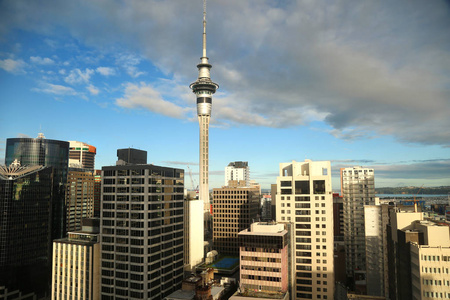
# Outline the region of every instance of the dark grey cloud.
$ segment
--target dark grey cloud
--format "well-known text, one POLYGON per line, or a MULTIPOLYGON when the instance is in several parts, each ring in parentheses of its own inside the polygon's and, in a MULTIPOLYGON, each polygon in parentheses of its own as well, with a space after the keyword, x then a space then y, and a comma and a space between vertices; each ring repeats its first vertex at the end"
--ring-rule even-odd
MULTIPOLYGON (((244 1, 230 0, 208 2, 208 55, 213 66, 212 77, 221 87, 215 98, 214 119, 219 126, 235 126, 241 124, 272 127, 303 126, 317 120, 326 122, 331 128, 329 133, 341 139, 349 140, 389 135, 403 142, 446 146, 450 145, 450 69, 450 11, 447 1, 295 1, 277 2, 254 0, 244 1)), ((56 28, 59 34, 66 31, 73 37, 89 46, 108 52, 122 47, 146 58, 178 84, 187 85, 197 77, 195 66, 201 53, 201 1, 187 3, 183 0, 163 1, 107 1, 95 0, 86 2, 49 0, 39 1, 6 0, 0 3, 0 40, 14 27, 47 35, 51 41, 56 28)), ((129 64, 123 67, 136 77, 145 71, 129 64)))

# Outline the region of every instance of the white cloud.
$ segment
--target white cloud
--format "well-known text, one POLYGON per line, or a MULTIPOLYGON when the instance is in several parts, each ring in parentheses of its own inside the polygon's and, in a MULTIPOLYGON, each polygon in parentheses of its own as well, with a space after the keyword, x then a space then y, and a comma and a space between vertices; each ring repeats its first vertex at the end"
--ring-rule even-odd
POLYGON ((123 98, 116 99, 116 105, 126 108, 144 108, 156 113, 171 117, 180 119, 185 118, 185 116, 187 109, 177 105, 173 103, 163 99, 160 93, 152 86, 148 84, 142 83, 138 85, 130 83, 126 85, 124 96, 123 98))
POLYGON ((16 60, 12 59, 3 59, 5 60, 0 60, 0 68, 8 72, 16 74, 24 74, 26 73, 24 69, 26 67, 26 63, 22 60, 20 59, 16 60))
POLYGON ((31 62, 36 64, 43 65, 50 65, 55 63, 54 60, 51 59, 46 57, 44 58, 37 56, 31 56, 30 59, 31 62))
POLYGON ((98 95, 99 93, 99 89, 94 86, 92 84, 88 86, 87 87, 88 91, 93 95, 98 95))
POLYGON ((129 75, 134 78, 136 78, 147 73, 144 72, 139 70, 137 66, 141 63, 142 58, 132 54, 120 54, 116 59, 116 64, 123 68, 124 68, 128 75, 129 75))
POLYGON ((95 70, 99 73, 104 76, 108 76, 115 75, 116 73, 114 69, 109 67, 99 67, 95 70))
POLYGON ((53 84, 45 83, 44 85, 43 83, 43 88, 37 88, 33 89, 34 91, 48 93, 58 95, 76 95, 77 93, 73 88, 65 86, 53 84))
POLYGON ((93 73, 94 75, 94 70, 87 68, 86 68, 84 72, 77 68, 75 69, 70 71, 69 75, 64 79, 65 82, 73 85, 74 84, 85 83, 89 83, 90 78, 93 73))

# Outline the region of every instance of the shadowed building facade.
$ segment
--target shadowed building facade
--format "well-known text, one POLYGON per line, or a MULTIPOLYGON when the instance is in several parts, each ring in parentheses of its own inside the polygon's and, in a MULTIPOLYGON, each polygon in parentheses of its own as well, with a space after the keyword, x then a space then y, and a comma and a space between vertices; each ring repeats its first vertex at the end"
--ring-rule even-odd
POLYGON ((48 295, 51 253, 51 238, 50 234, 51 222, 50 212, 51 212, 53 184, 53 168, 40 166, 21 167, 17 165, 8 167, 0 166, 0 293, 0 298, 9 295, 9 299, 22 299, 20 294, 24 295, 31 294, 40 297, 48 295))
POLYGON ((260 197, 259 188, 245 187, 245 182, 243 181, 242 187, 234 186, 230 186, 213 189, 213 244, 213 248, 221 254, 238 255, 239 251, 238 233, 250 227, 250 224, 257 220, 258 217, 260 197))
POLYGON ((184 170, 144 164, 126 164, 117 166, 102 167, 102 190, 101 231, 101 270, 102 274, 101 289, 101 299, 162 299, 181 287, 183 276, 183 229, 184 170))

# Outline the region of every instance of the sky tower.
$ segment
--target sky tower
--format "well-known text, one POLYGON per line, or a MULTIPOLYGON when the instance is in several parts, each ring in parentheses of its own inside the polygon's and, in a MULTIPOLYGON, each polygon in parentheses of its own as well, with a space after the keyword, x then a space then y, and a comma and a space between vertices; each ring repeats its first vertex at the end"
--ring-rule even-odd
POLYGON ((197 101, 197 112, 200 132, 199 139, 200 144, 199 151, 199 179, 200 179, 198 200, 190 201, 189 206, 189 236, 188 257, 186 263, 191 268, 202 262, 204 257, 204 217, 205 203, 209 211, 209 125, 211 113, 212 97, 218 87, 216 83, 212 82, 210 78, 210 72, 211 66, 206 55, 206 0, 203 0, 203 49, 201 61, 197 66, 199 72, 198 79, 189 86, 196 95, 197 101))
POLYGON ((200 135, 199 178, 200 178, 199 193, 199 199, 208 205, 209 201, 209 126, 212 102, 212 96, 219 86, 210 80, 210 70, 213 66, 208 62, 208 58, 206 55, 206 0, 204 0, 203 3, 203 54, 201 58, 201 62, 197 65, 199 72, 198 79, 190 85, 190 87, 197 97, 197 111, 199 123, 200 135))

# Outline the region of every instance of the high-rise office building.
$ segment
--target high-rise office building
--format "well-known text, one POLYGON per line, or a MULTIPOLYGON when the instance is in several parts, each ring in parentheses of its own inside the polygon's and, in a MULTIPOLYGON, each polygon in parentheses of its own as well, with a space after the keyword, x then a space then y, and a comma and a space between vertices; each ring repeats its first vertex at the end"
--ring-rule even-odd
POLYGON ((101 239, 102 247, 101 270, 102 274, 101 293, 102 299, 162 299, 174 291, 180 288, 183 277, 183 218, 184 170, 144 164, 127 164, 102 168, 102 186, 101 239))
POLYGON ((364 211, 364 205, 375 205, 374 170, 370 168, 354 167, 341 169, 341 192, 343 197, 344 209, 344 236, 346 255, 346 264, 347 276, 358 282, 355 288, 365 294, 365 273, 366 267, 365 244, 364 211))
POLYGON ((293 287, 292 296, 296 299, 317 299, 333 299, 334 288, 333 235, 333 204, 331 184, 331 169, 329 161, 316 161, 306 160, 302 162, 281 163, 278 178, 277 176, 276 214, 278 222, 292 222, 294 226, 293 233, 295 242, 291 245, 293 261, 292 271, 293 287))
POLYGON ((100 299, 100 248, 99 219, 83 219, 82 231, 68 232, 68 238, 53 241, 52 286, 51 299, 55 300, 70 299, 78 299, 95 300, 100 299))
MULTIPOLYGON (((204 232, 203 211, 205 207, 209 208, 210 199, 209 198, 209 125, 211 113, 212 101, 212 97, 219 85, 215 83, 210 79, 210 70, 212 67, 206 55, 206 2, 205 0, 203 14, 203 31, 202 54, 201 61, 197 66, 199 73, 198 78, 195 82, 190 84, 190 87, 196 95, 197 101, 197 112, 199 123, 199 177, 200 181, 199 188, 199 203, 195 204, 202 210, 202 216, 196 222, 191 225, 195 231, 190 234, 191 237, 196 231, 196 234, 204 232)), ((203 246, 197 248, 195 252, 190 253, 193 262, 200 261, 204 259, 204 251, 203 246)), ((193 215, 190 217, 198 217, 193 215)), ((200 241, 202 245, 204 241, 200 241)))
POLYGON ((239 161, 235 161, 237 162, 230 162, 226 168, 225 166, 225 184, 223 185, 227 186, 229 181, 231 180, 244 181, 246 186, 250 186, 250 170, 247 162, 239 161))
POLYGON ((21 297, 27 294, 39 298, 48 295, 47 287, 49 282, 51 241, 50 237, 53 178, 53 168, 40 166, 19 166, 17 162, 9 167, 0 166, 0 292, 0 299, 31 299, 21 297))
POLYGON ((273 298, 266 295, 274 295, 276 299, 283 299, 288 291, 289 281, 288 266, 289 268, 289 255, 290 237, 285 224, 258 222, 250 225, 249 229, 244 230, 239 233, 240 259, 240 282, 241 294, 245 296, 248 291, 256 291, 263 292, 256 298, 273 298))
POLYGON ((245 182, 242 182, 241 186, 236 185, 213 189, 213 244, 213 248, 221 254, 238 255, 239 251, 238 233, 243 230, 249 228, 251 223, 258 219, 260 195, 258 188, 245 187, 245 182))
POLYGON ((94 170, 95 166, 96 147, 87 144, 82 142, 76 141, 69 141, 69 167, 76 168, 83 168, 87 169, 94 170))
POLYGON ((68 177, 66 199, 66 209, 67 213, 66 218, 67 220, 66 231, 76 231, 81 229, 81 220, 84 218, 92 218, 94 215, 94 179, 93 170, 73 168, 69 168, 68 177))
POLYGON ((53 194, 51 233, 51 240, 62 238, 66 235, 66 221, 65 198, 66 187, 68 171, 69 149, 69 142, 56 140, 46 139, 41 132, 37 138, 11 138, 7 139, 6 147, 5 164, 9 165, 16 160, 23 166, 34 166, 39 165, 53 167, 54 172, 53 185, 54 183, 53 194))

